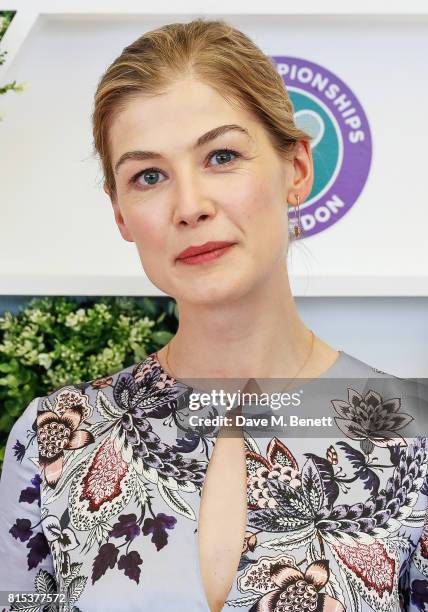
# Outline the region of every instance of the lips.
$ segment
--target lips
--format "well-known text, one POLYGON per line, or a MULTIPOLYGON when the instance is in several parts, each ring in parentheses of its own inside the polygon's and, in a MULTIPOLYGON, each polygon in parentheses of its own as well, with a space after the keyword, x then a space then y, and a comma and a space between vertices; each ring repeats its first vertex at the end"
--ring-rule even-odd
POLYGON ((226 247, 235 243, 227 241, 211 241, 202 245, 189 247, 180 253, 177 259, 183 259, 197 255, 226 247))

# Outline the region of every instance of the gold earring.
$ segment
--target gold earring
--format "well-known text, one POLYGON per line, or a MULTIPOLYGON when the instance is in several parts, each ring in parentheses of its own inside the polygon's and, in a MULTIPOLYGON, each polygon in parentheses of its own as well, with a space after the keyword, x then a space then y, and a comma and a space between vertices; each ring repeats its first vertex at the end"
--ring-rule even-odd
POLYGON ((297 225, 294 225, 294 233, 296 238, 299 238, 302 232, 301 222, 300 215, 300 207, 299 209, 300 202, 300 198, 299 194, 296 194, 297 203, 298 221, 297 225))

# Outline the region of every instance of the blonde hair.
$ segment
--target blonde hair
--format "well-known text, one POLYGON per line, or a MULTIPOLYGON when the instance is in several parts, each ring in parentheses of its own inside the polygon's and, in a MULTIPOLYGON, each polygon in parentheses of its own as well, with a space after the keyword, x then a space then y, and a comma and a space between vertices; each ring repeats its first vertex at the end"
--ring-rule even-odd
POLYGON ((295 125, 293 113, 293 107, 283 81, 276 68, 274 61, 263 53, 250 38, 223 20, 206 20, 198 18, 187 23, 171 23, 146 33, 125 48, 108 68, 99 81, 95 96, 92 118, 94 154, 98 153, 101 161, 105 186, 112 196, 116 196, 116 185, 110 156, 109 129, 116 115, 124 109, 130 99, 141 94, 152 96, 162 93, 174 82, 190 75, 210 86, 232 104, 236 103, 254 114, 264 126, 272 144, 280 156, 287 158, 298 141, 306 139, 310 141, 312 137, 295 125))

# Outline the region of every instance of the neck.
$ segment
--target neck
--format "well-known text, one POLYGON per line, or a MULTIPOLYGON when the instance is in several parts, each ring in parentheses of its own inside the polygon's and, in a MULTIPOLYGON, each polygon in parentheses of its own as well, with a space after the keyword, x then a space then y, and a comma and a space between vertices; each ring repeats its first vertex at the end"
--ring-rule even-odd
MULTIPOLYGON (((310 330, 299 317, 290 288, 286 268, 283 264, 280 271, 273 277, 262 283, 250 294, 241 295, 239 298, 222 303, 212 301, 208 304, 190 303, 177 300, 179 312, 179 327, 170 345, 169 362, 176 377, 263 378, 279 378, 294 377, 305 362, 311 349, 312 338, 310 330)), ((299 373, 299 377, 318 377, 333 361, 332 349, 315 336, 310 359, 299 373)), ((166 346, 160 353, 165 364, 166 346)))

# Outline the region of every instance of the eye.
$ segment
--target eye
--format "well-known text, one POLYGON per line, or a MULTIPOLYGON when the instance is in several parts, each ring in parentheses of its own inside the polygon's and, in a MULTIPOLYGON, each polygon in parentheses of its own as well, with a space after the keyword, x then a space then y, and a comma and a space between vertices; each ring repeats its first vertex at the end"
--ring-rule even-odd
MULTIPOLYGON (((141 185, 143 184, 138 182, 138 179, 143 176, 148 183, 145 185, 153 185, 159 182, 156 179, 156 175, 164 173, 158 168, 152 167, 153 168, 148 168, 139 172, 130 179, 130 184, 141 185)), ((214 165, 221 166, 228 165, 235 160, 228 159, 232 154, 236 159, 243 156, 235 150, 224 148, 226 149, 220 149, 213 151, 208 155, 206 159, 211 159, 211 157, 218 156, 223 159, 226 157, 226 162, 221 162, 214 165)), ((143 188, 144 190, 144 183, 143 188)))
MULTIPOLYGON (((210 153, 207 159, 209 159, 213 156, 222 155, 222 156, 226 155, 227 158, 231 155, 235 155, 236 159, 237 158, 241 156, 238 152, 231 149, 219 149, 210 153)), ((230 160, 225 163, 218 164, 221 165, 225 165, 229 163, 233 160, 230 160)))

